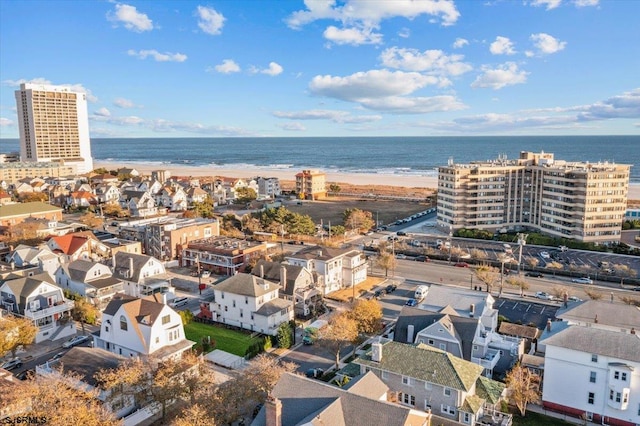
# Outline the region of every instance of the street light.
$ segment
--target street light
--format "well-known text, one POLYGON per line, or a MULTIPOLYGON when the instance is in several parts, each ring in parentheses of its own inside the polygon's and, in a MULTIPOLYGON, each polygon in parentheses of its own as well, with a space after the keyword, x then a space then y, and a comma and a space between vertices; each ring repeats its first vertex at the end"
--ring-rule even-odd
POLYGON ((447 242, 448 240, 448 252, 449 250, 448 260, 449 266, 451 263, 451 254, 452 252, 451 247, 452 231, 452 227, 453 226, 449 225, 449 232, 447 242))

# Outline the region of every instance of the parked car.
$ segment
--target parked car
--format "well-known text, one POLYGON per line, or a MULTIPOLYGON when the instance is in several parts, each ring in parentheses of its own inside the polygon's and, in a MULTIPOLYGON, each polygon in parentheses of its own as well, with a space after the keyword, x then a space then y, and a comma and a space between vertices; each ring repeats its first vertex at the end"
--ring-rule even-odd
POLYGON ((457 267, 468 268, 469 266, 469 264, 465 262, 458 262, 453 266, 457 267))
POLYGON ((86 335, 78 335, 80 336, 76 336, 69 340, 63 343, 62 346, 64 348, 70 348, 79 345, 92 339, 90 336, 86 335))
POLYGON ((210 271, 204 271, 201 273, 201 277, 204 278, 209 278, 211 274, 210 271))
POLYGON ((65 356, 66 351, 64 351, 62 352, 56 353, 50 360, 50 361, 54 361, 60 359, 64 354, 65 356))
POLYGON ((396 253, 396 258, 399 259, 407 259, 407 256, 405 254, 399 253, 397 255, 396 253))
POLYGON ((315 343, 315 339, 312 337, 307 335, 303 337, 302 341, 304 345, 312 345, 315 343))
POLYGON ((430 261, 429 260, 429 258, 427 256, 423 255, 419 255, 414 258, 415 261, 426 262, 430 261))
POLYGON ((532 277, 536 277, 540 278, 543 277, 543 274, 539 272, 531 271, 533 272, 529 272, 525 273, 525 276, 532 277))
POLYGON ((379 289, 381 290, 376 290, 374 294, 374 298, 378 299, 382 297, 385 293, 384 290, 379 289))
POLYGON ((17 378, 20 380, 25 380, 33 378, 35 375, 35 369, 28 369, 16 375, 16 379, 17 378))
POLYGON ((541 252, 540 253, 540 257, 541 257, 546 260, 550 259, 550 254, 548 252, 544 251, 543 251, 541 252))
POLYGON ((587 284, 593 284, 593 280, 587 277, 579 277, 581 278, 576 278, 572 279, 572 282, 576 283, 587 284))
POLYGON ((395 284, 389 284, 385 289, 386 293, 390 293, 394 292, 397 288, 397 285, 395 284))
POLYGON ((9 360, 3 363, 0 367, 1 368, 8 370, 12 370, 13 369, 22 367, 23 363, 22 363, 21 359, 16 357, 9 360))
POLYGON ((569 298, 568 296, 568 301, 575 302, 580 302, 584 300, 582 299, 581 299, 575 296, 570 296, 569 298))
POLYGON ((554 296, 548 293, 540 291, 537 291, 535 295, 536 298, 546 300, 554 300, 554 296))
POLYGON ((403 231, 397 231, 396 235, 397 234, 399 236, 407 236, 407 233, 403 231))
POLYGON ((171 306, 172 308, 176 308, 185 305, 189 303, 189 298, 185 297, 177 297, 179 298, 175 298, 169 302, 169 306, 171 306))
POLYGON ((311 368, 305 371, 307 372, 305 373, 306 377, 311 378, 317 378, 321 377, 324 373, 324 370, 321 368, 311 368))
POLYGON ((470 259, 471 257, 471 255, 470 254, 465 252, 465 253, 460 254, 459 257, 461 259, 470 259))
POLYGON ((417 305, 417 300, 412 298, 411 298, 407 300, 406 305, 406 306, 410 306, 412 307, 417 305))

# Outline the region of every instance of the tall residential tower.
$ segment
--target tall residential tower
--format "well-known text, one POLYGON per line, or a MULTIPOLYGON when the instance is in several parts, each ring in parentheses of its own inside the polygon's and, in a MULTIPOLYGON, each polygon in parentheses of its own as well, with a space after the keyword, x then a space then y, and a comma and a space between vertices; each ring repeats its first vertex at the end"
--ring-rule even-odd
POLYGON ((67 87, 27 83, 23 83, 15 93, 20 136, 21 158, 22 162, 61 162, 67 165, 75 165, 78 173, 86 173, 94 169, 91 153, 86 95, 85 93, 74 91, 67 87))
POLYGON ((529 229, 552 235, 587 242, 616 242, 620 240, 621 228, 626 208, 629 183, 630 166, 605 162, 593 163, 556 160, 551 153, 522 152, 517 160, 508 160, 502 157, 492 161, 474 162, 467 164, 455 164, 451 161, 438 169, 438 226, 444 230, 456 230, 462 228, 483 229, 492 231, 529 229))

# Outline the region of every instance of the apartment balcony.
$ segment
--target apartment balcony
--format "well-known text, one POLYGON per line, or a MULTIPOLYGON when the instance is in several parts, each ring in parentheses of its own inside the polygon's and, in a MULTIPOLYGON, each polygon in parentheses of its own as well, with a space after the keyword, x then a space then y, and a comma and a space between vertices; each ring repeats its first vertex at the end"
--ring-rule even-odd
POLYGON ((479 365, 488 370, 493 370, 497 364, 500 358, 500 354, 498 350, 489 349, 486 353, 482 358, 475 357, 471 357, 472 362, 479 365))
POLYGON ((46 317, 53 316, 57 314, 61 317, 63 313, 70 311, 75 306, 74 301, 68 300, 62 302, 58 302, 54 305, 35 310, 28 309, 24 311, 24 316, 32 320, 38 320, 46 317))

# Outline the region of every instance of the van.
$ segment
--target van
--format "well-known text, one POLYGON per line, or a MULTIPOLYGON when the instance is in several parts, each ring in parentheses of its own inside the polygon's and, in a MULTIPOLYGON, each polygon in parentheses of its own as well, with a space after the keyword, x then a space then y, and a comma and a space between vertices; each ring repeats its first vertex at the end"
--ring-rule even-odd
POLYGON ((169 304, 171 307, 176 308, 185 305, 189 302, 189 299, 186 297, 179 297, 170 301, 169 304))
POLYGON ((414 297, 417 301, 420 301, 425 298, 428 292, 429 288, 429 287, 425 285, 421 285, 419 286, 418 286, 415 292, 414 297))

